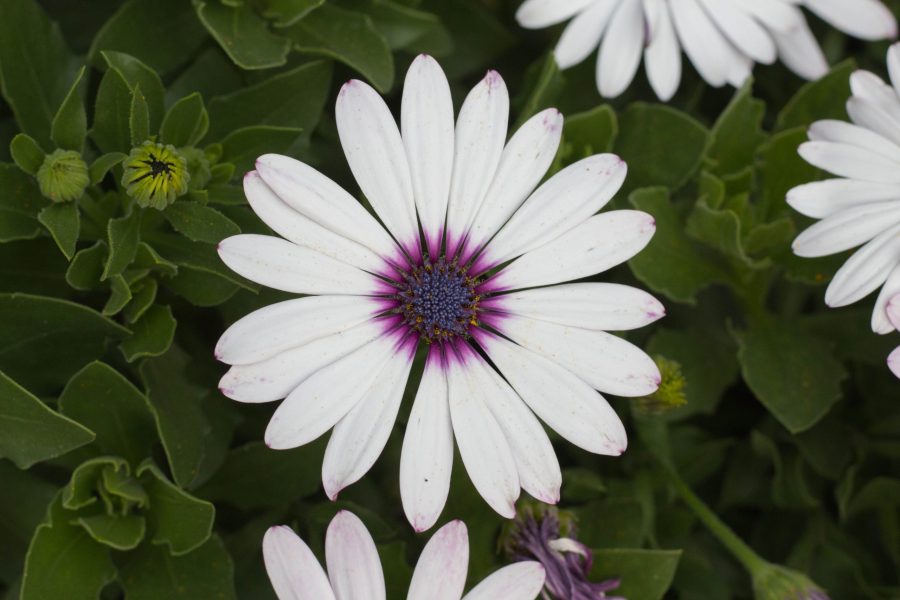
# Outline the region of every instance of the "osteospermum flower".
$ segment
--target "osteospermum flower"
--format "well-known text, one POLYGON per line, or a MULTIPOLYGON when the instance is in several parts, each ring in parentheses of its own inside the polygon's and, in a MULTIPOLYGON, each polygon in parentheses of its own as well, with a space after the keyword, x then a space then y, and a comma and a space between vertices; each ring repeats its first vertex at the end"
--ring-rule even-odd
POLYGON ((793 243, 794 254, 804 257, 819 257, 843 252, 861 246, 839 269, 826 290, 825 303, 832 307, 840 307, 855 303, 881 287, 870 322, 874 332, 886 335, 897 328, 888 317, 886 307, 889 300, 900 292, 900 122, 896 115, 900 114, 900 44, 889 49, 888 60, 893 88, 871 72, 857 71, 851 77, 852 96, 846 104, 852 123, 831 120, 815 122, 809 129, 810 141, 800 145, 799 153, 809 163, 838 177, 799 186, 788 192, 787 201, 796 211, 820 221, 802 232, 793 243))
POLYGON ((828 65, 800 7, 804 6, 839 30, 861 39, 872 40, 896 37, 897 25, 891 11, 878 0, 526 0, 517 11, 517 20, 524 28, 539 29, 570 20, 554 51, 559 66, 564 69, 582 62, 600 45, 597 66, 597 87, 604 97, 616 97, 632 83, 643 55, 648 80, 659 98, 667 102, 676 92, 681 78, 681 50, 686 54, 700 75, 711 85, 718 87, 728 84, 738 86, 748 77, 754 63, 770 64, 779 59, 797 74, 808 79, 816 79, 827 73, 828 65))
MULTIPOLYGON (((386 596, 384 576, 374 541, 362 522, 350 512, 341 511, 332 520, 327 530, 325 544, 327 575, 309 548, 290 528, 283 526, 270 528, 263 539, 263 550, 266 569, 279 600, 383 600, 386 596)), ((425 546, 414 571, 406 600, 460 600, 463 596, 468 566, 468 540, 466 526, 460 521, 453 521, 438 530, 425 546)), ((538 561, 516 563, 502 568, 484 580, 464 596, 464 600, 534 600, 544 584, 544 569, 538 561)))
POLYGON ((506 142, 509 100, 502 77, 491 71, 466 97, 455 125, 448 81, 434 59, 420 55, 410 67, 402 96, 402 136, 385 103, 370 86, 355 80, 342 86, 335 116, 342 146, 359 186, 386 229, 347 193, 315 169, 285 156, 264 155, 244 181, 246 195, 257 215, 282 237, 243 234, 223 241, 218 250, 224 262, 239 274, 269 287, 312 296, 286 301, 254 312, 227 329, 216 348, 217 358, 233 366, 220 382, 223 394, 242 402, 264 402, 286 398, 274 413, 264 437, 276 450, 306 444, 334 427, 323 461, 323 485, 330 498, 365 474, 381 452, 392 429, 418 345, 428 354, 403 441, 399 480, 404 509, 416 530, 428 529, 439 516, 448 495, 455 440, 466 469, 477 490, 495 510, 511 519, 520 488, 546 503, 558 501, 561 475, 554 451, 536 415, 570 442, 596 454, 619 455, 627 448, 623 423, 597 390, 623 396, 645 396, 657 388, 660 374, 652 359, 624 339, 602 331, 633 329, 658 319, 664 312, 659 302, 639 289, 606 283, 558 284, 595 275, 632 257, 646 245, 656 229, 651 215, 629 209, 596 214, 621 186, 627 166, 610 154, 591 156, 564 169, 538 187, 559 146, 563 117, 553 108, 533 116, 506 142))

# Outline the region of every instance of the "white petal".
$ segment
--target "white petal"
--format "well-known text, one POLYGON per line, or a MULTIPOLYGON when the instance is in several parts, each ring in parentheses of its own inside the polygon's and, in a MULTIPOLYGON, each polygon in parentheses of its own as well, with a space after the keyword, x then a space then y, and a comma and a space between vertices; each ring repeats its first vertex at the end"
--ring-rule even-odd
POLYGON ((416 220, 411 177, 403 143, 395 121, 383 99, 370 85, 357 80, 351 80, 342 87, 336 104, 335 115, 340 141, 350 167, 358 184, 375 211, 388 229, 407 251, 415 251, 418 245, 418 228, 416 220))
POLYGON ((324 491, 331 500, 336 500, 339 492, 365 475, 380 455, 393 429, 409 374, 416 346, 411 346, 409 354, 401 352, 393 355, 363 399, 345 416, 335 426, 325 452, 322 469, 324 491))
POLYGON ((612 98, 619 96, 632 82, 639 66, 644 43, 644 21, 641 0, 621 0, 618 8, 612 17, 601 44, 596 71, 597 87, 603 97, 612 98))
POLYGON ((384 577, 377 549, 370 534, 360 519, 345 509, 337 513, 330 523, 326 533, 325 552, 329 578, 337 600, 382 600, 386 597, 384 577))
POLYGON ((900 302, 900 264, 898 264, 887 278, 876 300, 872 315, 871 326, 874 332, 882 335, 890 333, 898 329, 897 322, 892 322, 888 307, 889 303, 892 303, 892 310, 896 311, 900 302))
POLYGON ((725 59, 734 52, 729 44, 696 0, 670 0, 671 14, 681 45, 701 77, 714 87, 719 87, 725 84, 728 78, 728 65, 725 59))
POLYGON ((868 129, 842 121, 832 120, 824 120, 813 123, 810 127, 808 133, 811 140, 818 140, 842 143, 870 150, 894 161, 900 162, 900 146, 877 133, 868 129))
POLYGON ((900 222, 900 201, 888 201, 877 203, 871 203, 841 211, 811 226, 799 235, 793 242, 793 252, 802 257, 821 257, 845 251, 869 241, 883 231, 900 222))
POLYGON ((619 337, 605 332, 570 327, 509 315, 491 323, 513 341, 554 361, 573 372, 599 391, 626 397, 646 396, 656 391, 660 381, 659 371, 652 359, 638 347, 619 337))
POLYGON ((772 64, 777 59, 777 49, 771 36, 760 23, 730 0, 701 0, 709 15, 725 35, 738 50, 755 61, 766 64, 772 64))
POLYGON ((755 18, 769 30, 785 33, 789 32, 805 19, 804 13, 796 8, 797 0, 731 0, 735 5, 755 18))
POLYGON ((886 313, 890 322, 896 330, 900 330, 900 294, 894 294, 891 298, 886 307, 886 313))
POLYGON ((627 165, 618 157, 611 154, 600 154, 583 159, 567 167, 552 177, 534 192, 488 245, 481 263, 495 265, 537 248, 551 241, 580 224, 601 209, 621 187, 627 172, 627 165))
POLYGON ((532 29, 544 28, 567 20, 590 5, 594 0, 525 0, 518 9, 516 13, 516 19, 522 27, 532 29))
POLYGON ((413 62, 407 74, 403 90, 401 118, 402 137, 405 147, 412 180, 415 202, 431 255, 436 256, 439 252, 442 231, 448 203, 454 152, 454 108, 448 81, 439 64, 431 56, 419 55, 413 62))
POLYGON ((262 179, 284 202, 309 219, 347 239, 359 242, 384 258, 399 258, 399 249, 385 230, 366 210, 361 204, 334 182, 311 167, 290 157, 267 153, 257 159, 256 168, 262 179))
POLYGON ((851 3, 844 0, 805 0, 804 4, 812 11, 838 29, 854 37, 872 41, 897 37, 897 22, 891 11, 880 0, 855 0, 851 3))
POLYGON ((859 97, 851 97, 847 102, 847 111, 852 121, 856 124, 878 133, 896 144, 900 144, 900 118, 891 110, 870 99, 859 97))
POLYGON ((453 459, 453 433, 449 410, 446 374, 438 349, 432 348, 428 356, 422 378, 408 421, 402 447, 400 465, 400 485, 403 508, 408 520, 416 531, 420 532, 431 528, 439 517, 448 498, 453 459))
POLYGON ((458 115, 455 135, 454 162, 449 205, 447 218, 448 254, 454 253, 478 210, 495 175, 506 139, 509 115, 509 98, 506 86, 501 76, 496 71, 489 71, 485 77, 468 95, 458 115))
POLYGON ((883 284, 900 261, 900 226, 895 226, 881 234, 854 253, 838 271, 826 291, 825 302, 832 307, 846 306, 863 298, 883 284))
POLYGON ((541 180, 555 157, 560 142, 564 118, 559 111, 551 108, 534 115, 513 135, 503 152, 493 181, 487 192, 488 201, 482 204, 471 227, 468 244, 471 249, 478 249, 498 231, 509 218, 521 205, 541 180))
MULTIPOLYGON (((494 510, 506 518, 513 518, 515 514, 515 502, 519 495, 520 485, 514 458, 502 430, 483 400, 484 391, 478 387, 478 381, 472 376, 468 363, 475 359, 470 350, 464 354, 450 358, 447 371, 450 411, 454 433, 461 458, 468 474, 477 491, 494 510)), ((461 348, 468 348, 467 344, 461 344, 461 348)))
POLYGON ((260 219, 279 235, 295 244, 307 247, 345 263, 373 272, 384 269, 386 263, 370 249, 355 241, 350 240, 324 227, 296 211, 277 196, 273 190, 263 181, 258 172, 252 171, 244 176, 244 190, 251 207, 260 219))
POLYGON ((554 505, 559 501, 562 478, 558 461, 547 434, 533 413, 506 382, 478 354, 473 354, 466 367, 475 381, 484 401, 502 430, 513 454, 521 487, 536 499, 554 505))
POLYGON ((653 322, 665 315, 665 309, 659 301, 649 294, 639 289, 619 284, 591 282, 559 285, 520 291, 492 297, 481 302, 483 307, 497 311, 574 327, 596 330, 616 331, 636 329, 653 322))
POLYGON ((576 16, 565 28, 554 50, 554 54, 560 69, 566 69, 583 61, 598 47, 601 38, 606 28, 613 11, 618 6, 618 0, 595 0, 592 5, 576 16))
POLYGON ((900 112, 900 101, 897 96, 895 90, 876 74, 870 71, 859 69, 851 73, 850 82, 851 92, 854 97, 866 99, 875 103, 896 117, 900 112))
POLYGON ((269 578, 279 600, 336 600, 328 579, 318 561, 305 543, 288 526, 276 526, 269 529, 263 538, 263 553, 265 565, 269 578))
POLYGON ((379 321, 367 321, 347 330, 319 339, 305 345, 281 353, 258 363, 234 366, 223 376, 219 383, 219 389, 226 396, 236 401, 254 403, 274 401, 285 397, 309 376, 325 366, 346 355, 383 333, 384 325, 379 321))
POLYGON ((848 179, 831 179, 802 185, 791 189, 786 196, 788 204, 803 215, 818 219, 827 217, 845 209, 874 202, 879 202, 887 200, 900 200, 900 184, 887 184, 848 179))
POLYGON ((293 299, 270 305, 250 313, 231 325, 221 336, 216 346, 215 355, 217 359, 231 365, 245 365, 262 361, 289 349, 305 345, 310 342, 348 329, 378 314, 380 310, 376 301, 366 297, 354 296, 316 296, 293 299))
POLYGON ((544 567, 537 561, 523 561, 506 566, 493 573, 476 586, 462 599, 465 600, 534 600, 538 595, 543 587, 546 575, 544 567))
POLYGON ((495 289, 515 289, 553 284, 585 277, 599 273, 630 259, 647 245, 655 231, 655 221, 649 214, 638 211, 623 210, 603 213, 593 217, 556 239, 523 255, 500 272, 493 281, 487 282, 495 289))
POLYGON ((459 520, 455 520, 440 528, 428 542, 420 555, 412 576, 408 593, 407 600, 459 600, 464 590, 468 567, 469 549, 467 532, 465 524, 459 520))
POLYGON ((682 72, 681 49, 675 30, 668 3, 661 0, 645 0, 645 5, 655 5, 654 13, 656 17, 650 25, 649 43, 644 53, 645 69, 650 84, 659 99, 664 102, 671 100, 679 86, 682 72))
POLYGON ((367 396, 391 356, 402 349, 398 349, 395 336, 386 334, 379 337, 338 360, 317 371, 296 387, 274 413, 265 432, 266 445, 274 449, 284 449, 297 447, 310 442, 329 430, 363 398, 367 396))
POLYGON ((516 391, 541 420, 569 442, 587 451, 599 454, 618 456, 627 448, 627 437, 623 424, 615 412, 601 395, 576 375, 551 360, 495 335, 488 334, 479 336, 478 341, 516 391))
POLYGON ((218 253, 223 262, 238 274, 264 286, 284 291, 305 294, 335 294, 366 295, 374 293, 378 288, 376 279, 366 272, 311 249, 271 236, 252 234, 241 234, 223 240, 218 246, 218 253))
POLYGON ((798 14, 792 20, 792 24, 789 30, 783 31, 772 29, 772 34, 777 46, 780 59, 786 66, 800 76, 810 80, 815 80, 825 75, 828 71, 828 65, 823 52, 808 25, 801 11, 795 7, 786 7, 798 14))
POLYGON ((900 95, 900 44, 894 43, 889 49, 887 55, 887 61, 890 78, 895 94, 900 95))
POLYGON ((888 365, 893 374, 898 378, 900 378, 900 347, 898 347, 890 354, 887 360, 888 365))
POLYGON ((821 141, 813 141, 802 144, 798 149, 799 154, 812 165, 839 176, 884 183, 900 183, 900 163, 868 149, 841 143, 821 141))

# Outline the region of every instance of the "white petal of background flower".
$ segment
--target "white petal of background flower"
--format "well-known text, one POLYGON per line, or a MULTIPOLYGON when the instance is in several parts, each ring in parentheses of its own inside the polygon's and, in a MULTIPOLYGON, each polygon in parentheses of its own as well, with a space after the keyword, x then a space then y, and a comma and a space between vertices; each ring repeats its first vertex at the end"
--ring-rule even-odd
POLYGON ((384 600, 386 595, 384 577, 377 549, 370 534, 358 517, 347 511, 340 511, 333 518, 326 532, 325 553, 329 579, 337 600, 384 600))
POLYGON ((335 596, 327 576, 308 546, 289 528, 285 526, 271 527, 264 536, 263 545, 264 561, 269 578, 277 595, 280 600, 334 600, 335 596))
POLYGON ((467 528, 463 522, 457 520, 449 523, 437 531, 428 542, 420 555, 411 580, 407 600, 459 600, 464 590, 468 565, 469 552, 467 528))
POLYGON ((715 87, 726 85, 740 86, 750 74, 755 63, 770 64, 780 59, 786 66, 802 77, 815 80, 827 72, 828 66, 823 52, 811 30, 801 5, 818 18, 849 35, 866 40, 888 39, 897 37, 897 22, 891 11, 878 0, 525 0, 515 16, 522 27, 530 29, 546 28, 569 20, 553 52, 561 69, 567 69, 587 59, 594 48, 599 48, 596 71, 597 88, 604 97, 616 97, 626 90, 634 78, 643 54, 648 79, 659 99, 669 101, 678 88, 681 76, 681 51, 685 53, 702 78, 715 87))
POLYGON ((464 596, 463 600, 531 600, 539 594, 544 584, 545 578, 545 571, 543 566, 536 562, 520 562, 500 569, 485 579, 464 596))

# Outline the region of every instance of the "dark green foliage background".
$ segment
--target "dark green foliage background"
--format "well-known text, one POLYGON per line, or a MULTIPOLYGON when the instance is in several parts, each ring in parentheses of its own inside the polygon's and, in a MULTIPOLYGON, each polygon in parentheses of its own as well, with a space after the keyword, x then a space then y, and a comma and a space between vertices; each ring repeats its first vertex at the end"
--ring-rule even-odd
MULTIPOLYGON (((641 285, 665 300, 668 317, 632 337, 650 352, 682 364, 689 404, 658 418, 640 417, 626 399, 613 402, 630 431, 630 450, 619 459, 595 457, 556 440, 565 478, 562 507, 577 515, 581 540, 597 550, 594 576, 623 578, 621 592, 632 600, 752 598, 751 580, 675 496, 658 468, 658 457, 675 465, 684 480, 764 558, 806 572, 835 598, 900 598, 900 388, 883 361, 900 336, 878 337, 868 329, 871 300, 838 311, 824 308, 824 287, 846 255, 818 261, 794 258, 788 245, 807 223, 783 202, 789 187, 823 176, 796 156, 809 122, 844 117, 849 74, 858 66, 884 75, 886 45, 855 42, 810 19, 835 69, 821 81, 807 85, 780 66, 760 67, 742 91, 709 89, 687 65, 679 94, 668 107, 657 104, 642 74, 624 96, 606 105, 593 87, 593 60, 560 74, 548 54, 559 31, 521 31, 512 19, 517 0, 0 0, 0 489, 0 597, 29 600, 273 598, 259 553, 262 534, 271 524, 290 523, 321 557, 325 527, 338 508, 350 508, 366 521, 382 552, 391 598, 403 598, 412 567, 429 534, 415 535, 402 516, 398 486, 399 453, 411 391, 386 450, 370 474, 329 503, 318 483, 325 440, 292 451, 270 451, 260 441, 273 405, 237 405, 215 390, 224 368, 211 355, 217 337, 235 318, 284 297, 229 273, 214 252, 216 241, 238 232, 266 232, 244 201, 239 181, 259 153, 281 152, 300 157, 356 192, 338 143, 332 108, 337 88, 350 76, 369 80, 397 110, 403 74, 417 52, 433 53, 449 74, 456 104, 489 67, 501 71, 513 95, 513 120, 518 123, 549 105, 568 115, 555 170, 594 152, 615 151, 629 162, 629 176, 614 204, 652 212, 659 228, 648 250, 604 278, 641 285), (133 206, 119 185, 121 161, 134 145, 155 134, 194 155, 191 191, 163 212, 133 206), (91 167, 92 185, 77 203, 55 206, 41 196, 31 172, 57 147, 79 151, 91 167)), ((459 517, 468 524, 471 542, 470 582, 478 581, 506 560, 496 549, 503 522, 483 503, 458 464, 443 521, 459 517)))

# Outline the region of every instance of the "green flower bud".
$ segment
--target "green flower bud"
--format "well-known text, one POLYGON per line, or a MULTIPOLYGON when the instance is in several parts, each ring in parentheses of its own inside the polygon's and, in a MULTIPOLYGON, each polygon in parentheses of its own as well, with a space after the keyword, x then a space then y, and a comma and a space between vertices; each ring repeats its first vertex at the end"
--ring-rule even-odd
POLYGON ((57 203, 74 201, 80 198, 90 183, 88 167, 77 151, 58 149, 46 156, 36 174, 40 190, 42 195, 57 203))
POLYGON ((661 380, 657 391, 650 395, 636 400, 636 407, 639 412, 646 415, 655 414, 661 414, 680 406, 687 404, 685 391, 687 384, 679 363, 672 361, 661 356, 657 356, 655 360, 660 371, 661 380))
POLYGON ((124 172, 121 181, 128 195, 135 199, 139 206, 155 208, 161 210, 174 202, 177 197, 185 194, 188 190, 190 179, 186 161, 173 146, 146 141, 140 146, 133 148, 127 159, 123 162, 124 172))
POLYGON ((203 189, 208 183, 211 177, 210 163, 204 151, 200 149, 192 147, 188 147, 178 150, 185 159, 187 166, 187 170, 190 176, 190 189, 193 190, 203 189))
POLYGON ((774 564, 766 564, 763 568, 757 569, 753 576, 754 596, 756 600, 828 600, 828 596, 815 583, 802 573, 774 564))

